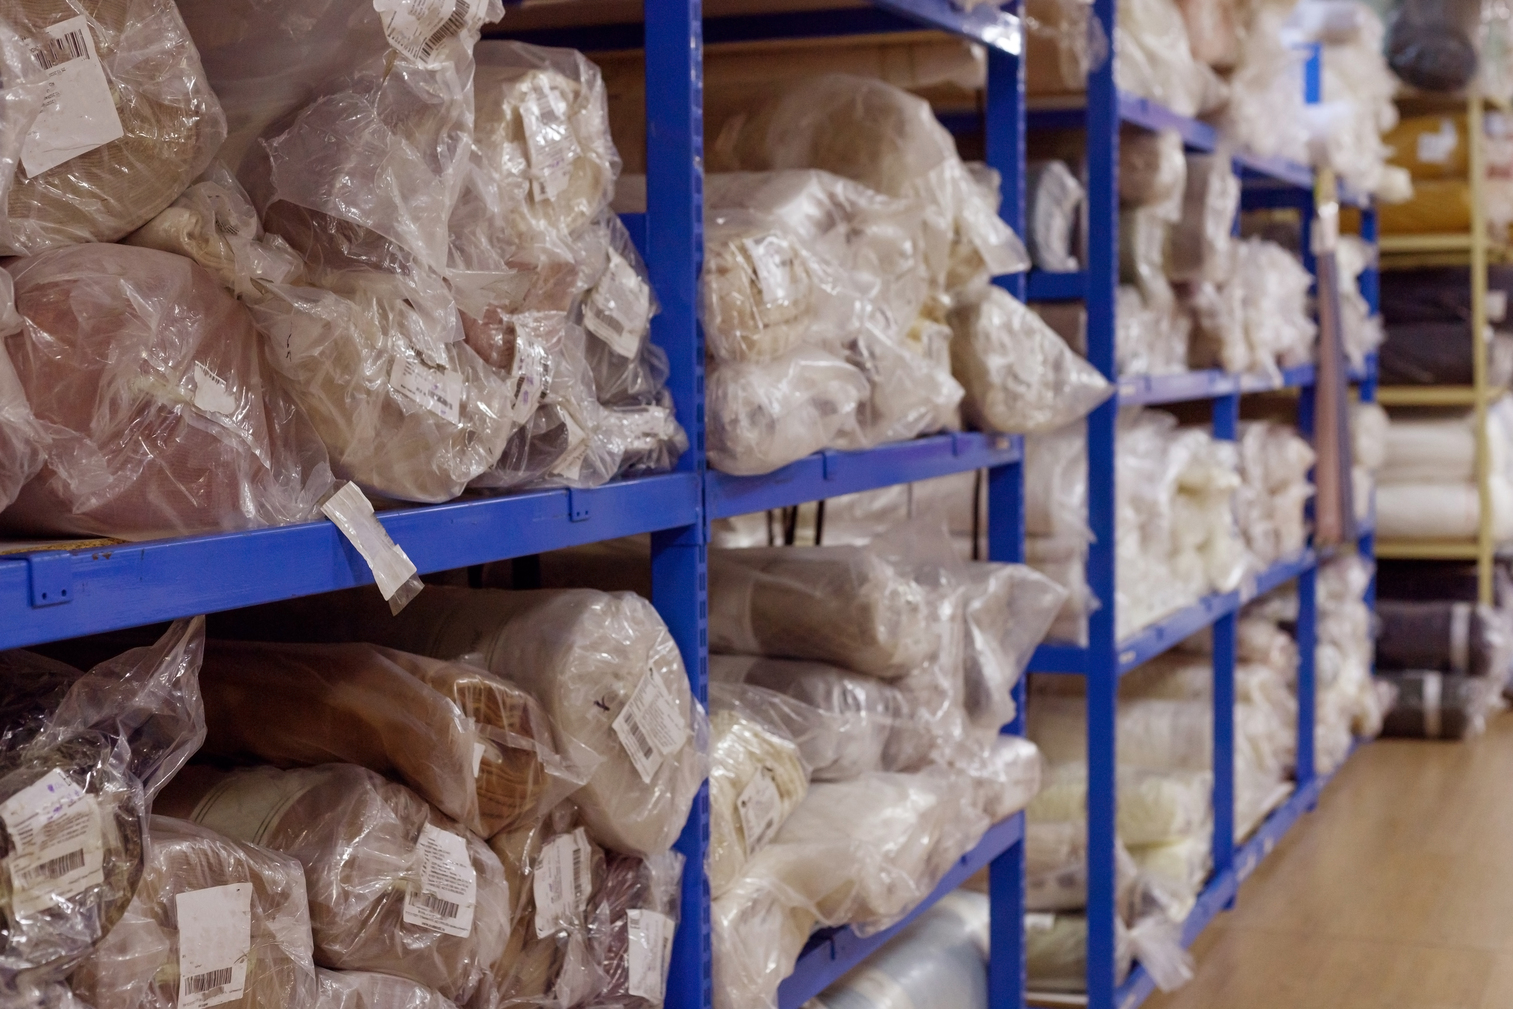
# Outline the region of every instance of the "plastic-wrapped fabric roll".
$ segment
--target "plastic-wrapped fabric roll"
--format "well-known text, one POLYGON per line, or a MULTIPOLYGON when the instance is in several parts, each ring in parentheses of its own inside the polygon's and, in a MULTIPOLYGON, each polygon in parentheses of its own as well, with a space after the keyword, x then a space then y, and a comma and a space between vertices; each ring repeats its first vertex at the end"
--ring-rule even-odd
POLYGON ((1240 202, 1240 179, 1234 172, 1232 159, 1226 155, 1187 155, 1187 170, 1181 217, 1171 234, 1170 275, 1173 280, 1221 283, 1229 279, 1234 269, 1232 230, 1240 202))
POLYGON ((950 345, 954 373, 967 389, 965 412, 969 422, 984 430, 1017 433, 1052 431, 1084 416, 1113 394, 1113 386, 1089 363, 1075 353, 1036 313, 1002 289, 991 285, 977 299, 959 302, 949 314, 955 334, 950 345))
MULTIPOLYGON (((1468 322, 1471 314, 1471 289, 1469 269, 1462 267, 1443 267, 1394 272, 1393 283, 1382 290, 1381 313, 1391 326, 1420 322, 1468 322)), ((1513 295, 1513 266, 1492 265, 1487 270, 1487 284, 1489 292, 1501 292, 1504 298, 1513 295)), ((1493 318, 1494 323, 1504 320, 1493 318)))
POLYGON ((1058 161, 1032 163, 1028 168, 1027 187, 1029 194, 1031 227, 1026 238, 1030 254, 1037 269, 1049 272, 1075 272, 1079 267, 1074 238, 1077 232, 1084 192, 1081 185, 1065 162, 1058 161))
POLYGON ((504 951, 469 1004, 472 1009, 563 1009, 581 1004, 588 996, 603 990, 608 981, 589 944, 590 903, 602 891, 606 878, 605 853, 587 837, 570 804, 562 804, 540 821, 493 837, 489 844, 501 860, 515 900, 514 924, 504 951))
POLYGON ((1484 731, 1486 715, 1494 707, 1499 691, 1498 684, 1483 678, 1429 671, 1383 671, 1382 678, 1397 690, 1397 699, 1383 721, 1382 735, 1390 737, 1461 740, 1484 731))
POLYGON ((424 985, 393 974, 362 971, 338 971, 316 968, 319 985, 318 1009, 455 1009, 454 1003, 424 985))
POLYGON ((942 898, 911 926, 808 1003, 813 1009, 987 1009, 988 897, 960 889, 942 898))
POLYGON ((151 839, 143 877, 124 916, 69 980, 75 993, 97 1009, 175 1009, 185 1000, 217 988, 216 1003, 249 1009, 314 1009, 318 1002, 318 985, 313 960, 310 920, 303 867, 295 859, 221 836, 187 821, 156 816, 150 821, 151 839))
POLYGON ((1239 59, 1240 40, 1249 28, 1242 23, 1244 16, 1235 0, 1178 0, 1195 59, 1216 68, 1232 68, 1239 59))
MULTIPOLYGON (((1053 912, 1082 910, 1087 904, 1086 820, 1026 821, 1026 907, 1028 911, 1053 912)), ((1116 836, 1115 848, 1118 914, 1122 918, 1132 917, 1136 895, 1138 868, 1122 841, 1116 836)))
POLYGON ((1185 916, 1201 891, 1210 869, 1212 846, 1211 836, 1203 833, 1178 840, 1159 844, 1130 846, 1130 854, 1139 869, 1144 886, 1159 891, 1163 899, 1185 916))
POLYGON ((987 745, 985 754, 975 756, 962 768, 972 781, 974 788, 974 802, 990 822, 997 823, 1025 808, 1041 788, 1043 763, 1037 746, 1022 737, 995 734, 987 745))
POLYGON ((1466 85, 1475 75, 1478 64, 1477 32, 1480 22, 1480 5, 1472 0, 1407 0, 1398 11, 1387 41, 1387 57, 1393 71, 1406 82, 1429 91, 1453 92, 1466 85))
POLYGON ((1167 277, 1172 225, 1157 207, 1138 207, 1122 209, 1120 216, 1120 281, 1137 287, 1147 307, 1159 313, 1169 311, 1175 304, 1175 296, 1167 277))
MULTIPOLYGON (((1087 966, 1086 960, 1087 920, 1083 914, 1062 914, 1033 913, 1025 915, 1025 934, 1027 981, 1030 991, 1081 992, 1086 990, 1087 966)), ((1128 975, 1133 959, 1128 932, 1122 921, 1115 918, 1115 983, 1120 985, 1128 975)))
POLYGON ((710 837, 706 868, 712 897, 718 897, 734 885, 748 857, 761 849, 804 798, 808 790, 808 770, 795 743, 734 710, 716 710, 711 720, 710 783, 710 837))
POLYGON ((1026 6, 1025 54, 1027 73, 1026 92, 1031 95, 1067 94, 1084 91, 1089 71, 1108 57, 1108 39, 1086 4, 1076 0, 1029 0, 1026 6))
POLYGON ((1121 204, 1133 207, 1152 207, 1162 219, 1174 224, 1181 218, 1189 168, 1180 134, 1174 130, 1153 131, 1131 127, 1121 129, 1119 149, 1119 188, 1121 204))
MULTIPOLYGON (((1472 385, 1472 363, 1470 329, 1464 322, 1414 322, 1385 326, 1385 340, 1379 350, 1380 381, 1391 384, 1472 385)), ((1504 333, 1495 333, 1487 348, 1488 384, 1493 387, 1504 387, 1513 379, 1513 338, 1504 333)))
POLYGON ((869 548, 841 547, 712 550, 709 555, 710 643, 711 650, 828 662, 885 679, 899 679, 929 660, 934 648, 928 593, 902 567, 869 548))
POLYGON ((617 214, 605 214, 593 226, 601 230, 605 253, 602 268, 578 305, 579 323, 592 338, 585 345, 599 403, 611 406, 647 405, 657 402, 670 374, 667 353, 650 341, 650 320, 660 309, 645 265, 617 214))
POLYGON ((871 396, 868 380, 859 370, 837 356, 818 350, 804 349, 763 365, 731 364, 710 366, 707 376, 708 457, 713 468, 737 475, 757 475, 770 472, 837 442, 859 440, 857 408, 871 396))
POLYGON ((594 1009, 653 1009, 664 1002, 673 938, 678 923, 685 858, 677 851, 669 851, 644 857, 611 854, 606 861, 605 880, 590 909, 590 942, 596 959, 606 973, 605 985, 587 1004, 594 1009))
POLYGON ((149 803, 201 743, 205 729, 197 679, 203 645, 203 618, 176 621, 152 647, 133 649, 97 665, 87 673, 28 652, 0 652, 5 690, 0 697, 0 810, 11 881, 0 901, 6 931, 0 949, 0 977, 13 989, 20 985, 38 987, 64 977, 125 914, 142 875, 149 803), (47 863, 59 857, 83 864, 56 876, 47 863), (36 836, 42 836, 68 838, 48 844, 36 836))
POLYGON ((1513 654, 1513 626, 1507 613, 1489 606, 1460 602, 1421 602, 1381 599, 1376 608, 1378 616, 1375 649, 1377 668, 1385 670, 1435 671, 1491 678, 1501 681, 1506 679, 1513 654))
POLYGON ((973 726, 995 732, 1015 718, 1012 691, 1038 643, 1043 639, 1067 597, 1067 591, 1051 579, 1026 566, 980 562, 966 564, 961 576, 967 587, 965 610, 967 628, 964 671, 966 711, 973 726))
POLYGON ((286 768, 336 762, 357 764, 403 781, 446 814, 485 838, 520 826, 578 785, 555 752, 550 723, 538 702, 526 692, 476 666, 400 653, 370 645, 285 645, 214 642, 209 647, 202 681, 209 727, 204 753, 216 758, 248 758, 286 768))
MULTIPOLYGON (((46 433, 32 412, 25 391, 5 349, 0 335, 0 513, 7 509, 28 482, 39 473, 45 462, 46 433)), ((9 273, 0 270, 0 313, 16 317, 9 273)), ((14 334, 13 328, 5 337, 14 334)))
POLYGON ((33 411, 48 437, 47 465, 21 492, 3 521, 12 529, 37 534, 105 535, 141 539, 307 521, 333 483, 323 450, 290 400, 268 375, 250 315, 209 274, 182 256, 105 244, 93 244, 56 250, 10 264, 25 329, 4 341, 33 411))
POLYGON ((1414 184, 1413 197, 1407 203, 1383 204, 1379 210, 1379 224, 1382 234, 1419 234, 1469 231, 1471 224, 1471 194, 1469 186, 1464 180, 1420 180, 1414 184))
POLYGON ((960 407, 965 391, 952 373, 952 328, 921 314, 901 334, 875 320, 880 313, 873 311, 869 322, 849 349, 848 361, 860 369, 871 385, 871 394, 859 407, 860 437, 856 439, 838 438, 836 447, 851 449, 869 448, 884 443, 909 440, 918 436, 961 427, 960 407))
POLYGON ((511 894, 499 859, 483 842, 403 786, 354 765, 333 764, 284 772, 266 766, 225 773, 197 766, 181 774, 160 797, 158 808, 239 840, 290 855, 304 865, 317 963, 337 969, 380 970, 426 984, 453 1001, 464 1002, 475 993, 487 969, 500 959, 511 924, 511 894))
POLYGON ((1243 373, 1252 367, 1252 355, 1245 328, 1243 285, 1233 282, 1220 285, 1205 282, 1182 287, 1182 299, 1193 320, 1193 337, 1189 347, 1188 362, 1195 368, 1220 368, 1231 373, 1243 373))
POLYGON ((1155 101, 1185 116, 1195 116, 1215 104, 1216 92, 1222 93, 1211 70, 1194 59, 1185 22, 1178 6, 1173 0, 1121 0, 1114 41, 1116 83, 1121 89, 1155 101))
MULTIPOLYGON (((1162 843, 1192 835, 1206 828, 1211 820, 1212 774, 1206 771, 1158 771, 1122 765, 1118 774, 1120 799, 1118 834, 1128 845, 1162 843)), ((1032 822, 1076 822, 1085 820, 1087 773, 1085 762, 1070 762, 1055 767, 1048 776, 1044 788, 1029 804, 1027 815, 1032 822)))
POLYGON ((167 0, 117 0, 87 4, 77 0, 6 0, 0 15, 21 35, 61 57, 71 43, 86 50, 66 101, 39 114, 22 148, 26 178, 16 180, 7 200, 8 236, 0 250, 4 255, 31 255, 66 244, 114 241, 139 227, 169 205, 208 164, 226 136, 226 120, 175 4, 167 0))
MULTIPOLYGON (((789 716, 781 707, 773 714, 792 732, 814 781, 846 781, 865 772, 896 768, 885 767, 885 755, 895 734, 912 737, 918 734, 905 715, 905 697, 896 687, 874 678, 822 663, 743 656, 711 655, 710 659, 711 697, 719 697, 721 685, 741 684, 749 689, 771 691, 802 705, 801 710, 789 716), (817 718, 821 726, 817 731, 805 723, 817 718)), ((892 749, 901 752, 916 752, 921 744, 905 745, 902 738, 892 749)))

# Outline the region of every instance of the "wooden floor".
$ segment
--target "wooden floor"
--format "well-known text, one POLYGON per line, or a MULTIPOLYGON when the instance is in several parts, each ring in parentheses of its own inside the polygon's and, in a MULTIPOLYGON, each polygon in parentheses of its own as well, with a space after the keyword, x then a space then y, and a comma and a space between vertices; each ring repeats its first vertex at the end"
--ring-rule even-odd
POLYGON ((1304 817, 1242 889, 1236 910, 1220 915, 1194 946, 1198 969, 1194 980, 1175 994, 1153 996, 1144 1004, 1155 1009, 1502 1009, 1513 1007, 1513 715, 1497 716, 1485 736, 1467 744, 1385 740, 1361 748, 1324 792, 1317 811, 1304 817))

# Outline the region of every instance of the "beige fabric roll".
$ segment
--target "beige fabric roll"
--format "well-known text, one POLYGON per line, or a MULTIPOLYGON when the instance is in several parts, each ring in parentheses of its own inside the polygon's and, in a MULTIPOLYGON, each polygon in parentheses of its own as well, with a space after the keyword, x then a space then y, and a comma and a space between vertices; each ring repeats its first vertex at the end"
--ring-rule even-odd
POLYGON ((454 1003, 430 988, 396 975, 364 971, 337 971, 317 968, 319 987, 318 1009, 455 1009, 454 1003))
POLYGON ((808 793, 808 773, 795 743, 732 710, 717 711, 711 719, 710 836, 706 867, 712 896, 718 897, 734 885, 748 857, 769 841, 808 793))
POLYGON ((293 858, 227 838, 189 822, 156 815, 151 821, 151 839, 145 872, 127 912, 92 955, 74 973, 69 981, 75 993, 97 1009, 175 1009, 185 995, 179 897, 203 890, 247 884, 250 891, 250 946, 246 952, 244 977, 225 982, 233 992, 241 981, 242 996, 218 1003, 238 1009, 313 1009, 318 1001, 303 867, 293 858))
POLYGON ((190 767, 165 789, 155 808, 168 815, 182 816, 224 834, 293 856, 304 865, 317 964, 338 969, 379 970, 407 977, 461 1003, 472 996, 489 966, 498 961, 511 925, 511 897, 502 866, 488 846, 404 787, 354 765, 333 764, 286 772, 263 766, 224 774, 204 767, 190 767))
POLYGON ((25 38, 40 39, 56 24, 84 14, 124 132, 123 136, 32 177, 19 173, 6 205, 12 239, 0 255, 35 254, 64 244, 114 241, 141 226, 171 203, 207 165, 226 136, 226 120, 203 70, 198 53, 172 0, 3 0, 0 15, 25 38))

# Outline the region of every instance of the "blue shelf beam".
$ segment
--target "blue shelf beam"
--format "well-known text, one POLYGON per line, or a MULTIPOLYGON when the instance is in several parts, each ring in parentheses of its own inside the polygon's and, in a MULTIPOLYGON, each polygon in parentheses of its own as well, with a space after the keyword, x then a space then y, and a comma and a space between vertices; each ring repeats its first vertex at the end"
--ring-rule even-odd
POLYGON ((1059 301, 1082 300, 1086 298, 1088 289, 1088 276, 1086 271, 1058 273, 1034 270, 1029 273, 1027 288, 1027 296, 1029 301, 1059 301))
POLYGON ((897 924, 876 934, 861 938, 849 927, 821 930, 812 936, 791 973, 778 988, 778 1009, 796 1009, 821 992, 902 931, 943 897, 958 888, 972 876, 1021 843, 1024 836, 1024 813, 1019 813, 989 828, 980 842, 953 865, 930 895, 897 924))
MULTIPOLYGON (((368 584, 373 580, 366 563, 331 523, 324 522, 64 552, 72 600, 66 604, 33 609, 29 589, 31 561, 24 555, 0 559, 0 609, 11 615, 0 624, 0 648, 14 648, 368 584)), ((379 513, 379 520, 423 574, 657 530, 697 525, 700 515, 697 474, 674 473, 583 490, 552 490, 379 513)), ((59 551, 43 554, 56 566, 59 551)))
POLYGON ((709 471, 706 482, 706 506, 710 519, 724 518, 836 497, 842 495, 963 472, 1014 465, 1022 459, 1022 437, 965 432, 932 436, 858 452, 822 451, 766 475, 744 477, 709 471))

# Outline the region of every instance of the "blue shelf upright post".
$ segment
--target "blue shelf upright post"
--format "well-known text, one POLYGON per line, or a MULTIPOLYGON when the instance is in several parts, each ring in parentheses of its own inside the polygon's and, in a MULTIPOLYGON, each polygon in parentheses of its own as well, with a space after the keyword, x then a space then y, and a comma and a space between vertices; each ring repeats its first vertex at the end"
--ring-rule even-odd
MULTIPOLYGON (((1024 236, 1025 183, 1024 179, 1026 118, 1024 81, 1023 32, 1016 53, 997 47, 989 47, 984 124, 987 163, 1000 173, 1002 190, 1001 216, 1017 234, 1024 236)), ((1020 840, 989 864, 990 938, 988 1009, 1024 1009, 1027 976, 1024 937, 1026 842, 1021 829, 1020 840)), ((993 561, 1022 562, 1024 557, 1023 461, 988 469, 988 558, 993 561)), ((1016 719, 1003 730, 1020 736, 1024 731, 1025 685, 1023 676, 1014 688, 1016 719)), ((1025 296, 1026 273, 1000 277, 995 281, 1021 301, 1025 296)), ((1017 2, 1005 5, 1004 9, 1017 15, 1021 7, 1017 2)))
MULTIPOLYGON (((645 44, 647 182, 646 259, 663 310, 654 320, 654 336, 671 360, 669 387, 691 445, 678 466, 702 479, 704 470, 704 347, 697 314, 699 276, 703 253, 702 0, 644 0, 645 44)), ((707 523, 702 506, 694 524, 656 533, 652 537, 653 600, 683 653, 695 697, 707 705, 707 523)), ((677 846, 686 859, 679 925, 673 946, 665 1003, 669 1009, 704 1009, 712 1003, 710 895, 704 866, 709 834, 708 785, 699 792, 677 846)))
MULTIPOLYGON (((1213 873, 1216 878, 1228 873, 1233 864, 1235 849, 1235 674, 1236 667, 1238 610, 1220 618, 1212 627, 1213 723, 1212 747, 1213 765, 1212 805, 1213 809, 1212 851, 1213 873)), ((1238 394, 1216 398, 1212 405, 1213 435, 1216 439, 1234 442, 1238 436, 1240 402, 1238 394)))

